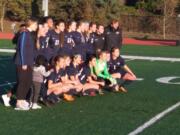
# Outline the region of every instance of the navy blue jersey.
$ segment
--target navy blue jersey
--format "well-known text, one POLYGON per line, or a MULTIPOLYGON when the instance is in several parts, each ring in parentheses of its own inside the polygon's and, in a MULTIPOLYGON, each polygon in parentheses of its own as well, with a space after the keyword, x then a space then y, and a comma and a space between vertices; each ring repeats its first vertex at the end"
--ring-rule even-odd
POLYGON ((15 64, 18 65, 25 65, 32 66, 34 64, 34 60, 35 54, 34 56, 35 48, 35 41, 32 36, 31 32, 29 32, 29 31, 25 29, 25 30, 22 31, 19 36, 18 39, 16 51, 15 60, 15 64))
POLYGON ((95 53, 94 44, 95 37, 95 33, 90 33, 90 35, 88 36, 86 36, 86 48, 88 49, 86 49, 88 54, 94 54, 95 53))
POLYGON ((52 30, 50 33, 49 46, 49 48, 51 48, 54 54, 54 57, 56 55, 60 47, 60 37, 59 33, 56 33, 55 30, 52 30))
POLYGON ((75 43, 73 39, 73 36, 71 32, 64 32, 64 40, 62 45, 59 51, 59 54, 65 54, 69 56, 72 56, 73 54, 74 49, 73 51, 73 49, 75 45, 75 43))
POLYGON ((109 62, 109 72, 112 73, 118 72, 123 69, 121 68, 125 65, 125 61, 120 55, 118 58, 114 60, 111 58, 109 62))
POLYGON ((46 36, 41 39, 40 43, 42 47, 44 47, 43 51, 43 55, 45 56, 48 61, 54 56, 53 48, 49 45, 51 44, 49 44, 51 35, 53 32, 52 31, 54 30, 49 30, 46 35, 46 36))
POLYGON ((86 83, 89 76, 91 76, 91 71, 89 66, 86 65, 81 68, 81 69, 78 77, 81 83, 84 84, 86 83))
POLYGON ((69 77, 72 76, 78 76, 79 75, 80 67, 81 66, 76 66, 76 68, 72 62, 69 67, 68 65, 67 69, 66 67, 67 74, 69 77))
POLYGON ((75 31, 76 32, 72 32, 72 37, 75 44, 73 53, 76 54, 81 54, 83 60, 87 59, 86 58, 86 47, 85 46, 86 42, 85 37, 82 33, 75 31))
POLYGON ((95 36, 94 43, 94 47, 97 52, 98 49, 103 50, 104 50, 105 46, 105 35, 103 34, 96 34, 95 36))
POLYGON ((50 75, 48 78, 48 80, 54 81, 52 82, 55 83, 61 82, 61 77, 64 77, 66 74, 66 72, 64 72, 64 69, 59 69, 61 70, 57 71, 54 69, 54 70, 50 75))

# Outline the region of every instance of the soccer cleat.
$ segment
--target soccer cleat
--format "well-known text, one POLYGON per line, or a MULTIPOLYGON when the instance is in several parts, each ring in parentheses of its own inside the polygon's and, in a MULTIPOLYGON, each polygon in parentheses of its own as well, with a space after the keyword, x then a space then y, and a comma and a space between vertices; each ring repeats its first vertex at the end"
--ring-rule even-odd
POLYGON ((72 95, 64 94, 63 96, 65 100, 71 102, 75 100, 72 95))
POLYGON ((10 97, 7 96, 7 94, 3 94, 5 95, 2 95, 2 98, 5 106, 8 107, 10 106, 10 97))
POLYGON ((99 90, 99 95, 104 95, 104 92, 101 90, 99 90))
POLYGON ((128 92, 124 87, 120 86, 119 91, 120 92, 128 93, 126 92, 128 92))
POLYGON ((36 103, 33 103, 32 107, 31 108, 35 110, 38 109, 39 109, 43 108, 36 103))

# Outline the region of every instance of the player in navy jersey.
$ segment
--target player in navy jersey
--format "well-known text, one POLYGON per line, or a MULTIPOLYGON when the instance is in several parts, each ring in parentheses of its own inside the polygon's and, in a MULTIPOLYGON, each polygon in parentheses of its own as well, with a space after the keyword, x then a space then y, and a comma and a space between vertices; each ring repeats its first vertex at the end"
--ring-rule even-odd
POLYGON ((66 72, 64 70, 64 62, 65 62, 63 57, 58 55, 58 56, 55 57, 54 60, 55 63, 54 72, 52 72, 48 79, 48 88, 47 95, 49 95, 53 93, 53 94, 58 95, 63 94, 64 99, 66 99, 68 101, 73 101, 74 99, 71 95, 67 94, 70 90, 71 89, 73 88, 73 85, 69 84, 64 82, 64 80, 66 76, 66 72))
POLYGON ((82 56, 82 60, 85 61, 86 59, 86 52, 85 45, 86 41, 85 37, 83 33, 84 33, 84 24, 83 22, 79 22, 77 26, 77 30, 71 34, 73 34, 73 39, 75 44, 74 49, 74 53, 76 54, 80 54, 82 56))
POLYGON ((52 17, 49 16, 44 18, 46 23, 47 23, 49 30, 55 29, 54 28, 54 22, 52 17))
MULTIPOLYGON (((136 80, 136 76, 132 71, 126 64, 124 59, 120 56, 120 52, 119 48, 115 48, 117 47, 113 48, 112 49, 111 54, 111 58, 109 67, 109 71, 113 77, 119 79, 123 79, 124 81, 123 85, 122 83, 121 85, 122 87, 126 84, 127 84, 132 81, 136 80)), ((122 88, 125 93, 127 91, 123 88, 122 88)))
POLYGON ((89 24, 89 31, 86 32, 86 47, 87 49, 86 50, 87 58, 90 56, 95 54, 94 43, 96 31, 96 23, 92 22, 89 24))
POLYGON ((62 44, 60 43, 64 41, 60 41, 60 33, 62 37, 63 36, 62 34, 65 28, 65 24, 64 22, 60 20, 61 21, 57 21, 55 24, 55 29, 51 31, 49 42, 49 47, 51 48, 51 52, 49 53, 51 53, 51 57, 55 57, 58 53, 58 52, 62 45, 62 44))
POLYGON ((46 52, 47 46, 46 39, 46 35, 48 31, 48 28, 46 23, 42 24, 39 24, 38 31, 37 30, 36 45, 36 56, 41 55, 43 55, 47 60, 46 55, 47 55, 46 52))
POLYGON ((73 54, 75 43, 73 39, 73 34, 72 32, 76 30, 76 22, 73 21, 69 23, 67 27, 67 31, 61 32, 60 37, 61 48, 59 52, 59 54, 63 55, 67 55, 72 57, 73 55, 73 54))
POLYGON ((77 54, 78 55, 74 55, 73 59, 69 66, 67 66, 66 71, 68 76, 71 81, 75 82, 75 85, 80 89, 76 89, 78 93, 82 91, 83 90, 83 86, 80 81, 79 78, 78 78, 81 67, 80 64, 81 66, 82 62, 81 55, 77 54))
POLYGON ((81 83, 82 85, 83 83, 83 93, 87 93, 85 92, 90 90, 91 91, 90 95, 95 94, 94 92, 99 92, 99 94, 103 94, 101 89, 100 88, 100 87, 105 85, 106 84, 102 81, 98 81, 93 78, 93 68, 96 64, 96 58, 95 56, 91 56, 88 60, 87 64, 85 64, 82 66, 80 71, 81 71, 78 77, 81 83))
POLYGON ((104 30, 104 26, 100 24, 97 26, 97 31, 95 35, 94 42, 94 46, 96 54, 97 54, 103 50, 104 50, 105 44, 105 39, 104 30))

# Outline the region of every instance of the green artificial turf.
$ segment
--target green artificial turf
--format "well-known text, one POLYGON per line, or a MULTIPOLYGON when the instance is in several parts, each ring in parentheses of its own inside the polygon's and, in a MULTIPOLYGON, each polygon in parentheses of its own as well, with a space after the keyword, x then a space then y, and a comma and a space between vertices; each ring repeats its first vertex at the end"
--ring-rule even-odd
POLYGON ((13 41, 9 40, 0 39, 0 49, 14 49, 15 47, 15 45, 11 42, 13 41))
MULTIPOLYGON (((180 63, 176 62, 155 62, 135 60, 127 62, 127 63, 139 78, 144 78, 144 81, 137 81, 128 86, 127 85, 128 92, 127 94, 106 92, 106 94, 102 96, 90 97, 83 97, 77 98, 73 103, 61 102, 54 106, 49 108, 42 105, 44 109, 38 110, 31 110, 27 112, 15 111, 12 107, 8 108, 4 107, 2 103, 0 105, 0 134, 5 135, 10 135, 14 134, 23 135, 96 135, 126 135, 151 118, 162 111, 173 105, 180 100, 180 85, 168 84, 162 84, 155 81, 157 78, 167 76, 180 76, 180 70, 179 72, 180 63)), ((180 134, 180 130, 179 128, 180 122, 179 118, 180 114, 180 108, 169 114, 140 134, 145 135, 176 135, 180 134)), ((176 57, 180 57, 179 47, 166 47, 136 46, 128 46, 123 46, 122 54, 134 55, 151 56, 176 57)), ((0 61, 0 85, 7 82, 12 82, 16 81, 15 72, 15 67, 11 59, 12 54, 0 53, 0 58, 4 59, 0 61), (6 60, 7 56, 9 60, 6 60)), ((0 87, 0 91, 8 90, 12 86, 7 86, 5 87, 0 87)), ((179 81, 179 79, 175 79, 174 81, 179 81)))

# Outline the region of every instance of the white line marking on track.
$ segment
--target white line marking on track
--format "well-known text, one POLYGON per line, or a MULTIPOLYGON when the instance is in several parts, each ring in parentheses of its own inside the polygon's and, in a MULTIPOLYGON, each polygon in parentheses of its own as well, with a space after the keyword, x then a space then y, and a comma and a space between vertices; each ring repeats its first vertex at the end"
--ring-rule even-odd
POLYGON ((147 128, 155 123, 166 115, 179 107, 180 107, 180 101, 175 104, 171 106, 165 110, 155 116, 148 121, 144 123, 144 124, 140 126, 136 129, 128 134, 129 135, 136 135, 142 132, 147 128))
POLYGON ((9 83, 1 84, 0 83, 0 87, 7 86, 9 85, 10 86, 16 83, 17 82, 7 82, 9 83))

